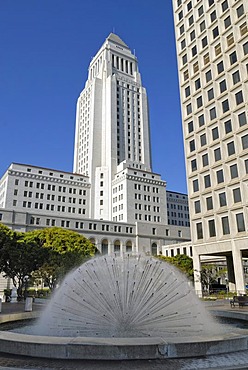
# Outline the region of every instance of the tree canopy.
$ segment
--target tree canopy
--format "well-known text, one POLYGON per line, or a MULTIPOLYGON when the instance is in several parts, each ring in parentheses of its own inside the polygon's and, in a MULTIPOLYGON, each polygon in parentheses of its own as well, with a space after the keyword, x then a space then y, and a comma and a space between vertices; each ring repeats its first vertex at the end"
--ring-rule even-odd
POLYGON ((172 264, 182 271, 182 272, 186 274, 189 279, 193 280, 194 273, 193 266, 193 259, 188 256, 183 254, 179 254, 174 257, 159 256, 159 258, 160 258, 172 264))
POLYGON ((85 237, 73 231, 56 227, 52 228, 47 228, 40 230, 36 230, 24 233, 13 231, 0 223, 0 271, 7 277, 11 278, 14 285, 18 288, 19 294, 21 294, 25 279, 33 277, 45 280, 50 288, 54 288, 57 282, 64 277, 67 272, 79 265, 86 259, 94 255, 96 250, 95 246, 85 237))

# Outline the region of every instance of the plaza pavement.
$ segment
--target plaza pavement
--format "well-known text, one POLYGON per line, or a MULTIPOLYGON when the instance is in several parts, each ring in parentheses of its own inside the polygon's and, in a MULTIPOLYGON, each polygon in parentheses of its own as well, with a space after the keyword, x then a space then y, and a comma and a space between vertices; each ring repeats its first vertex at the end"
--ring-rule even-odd
MULTIPOLYGON (((218 370, 223 369, 227 370, 236 369, 248 369, 248 350, 228 354, 209 356, 207 358, 183 359, 153 360, 119 361, 95 361, 79 360, 75 361, 67 360, 61 360, 34 358, 29 358, 21 356, 16 356, 0 353, 0 370, 22 370, 26 369, 33 370, 68 370, 72 369, 85 370, 144 370, 183 370, 206 369, 213 369, 218 370)), ((209 302, 205 303, 209 310, 219 310, 236 312, 242 312, 243 315, 247 315, 248 321, 248 307, 240 308, 236 307, 231 309, 228 299, 223 301, 209 302)), ((3 303, 0 317, 12 313, 24 312, 24 303, 3 303)), ((33 304, 33 311, 41 310, 45 305, 37 302, 33 304)))

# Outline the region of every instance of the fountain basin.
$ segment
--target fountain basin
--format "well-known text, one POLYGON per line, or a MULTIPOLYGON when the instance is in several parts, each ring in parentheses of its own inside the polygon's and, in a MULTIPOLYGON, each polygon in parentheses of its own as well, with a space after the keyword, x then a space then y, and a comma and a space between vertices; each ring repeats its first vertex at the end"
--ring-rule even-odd
MULTIPOLYGON (((0 352, 9 354, 43 358, 85 360, 123 360, 185 358, 204 356, 234 352, 248 349, 248 330, 242 330, 242 334, 238 333, 229 333, 224 335, 209 337, 201 337, 175 338, 171 341, 161 337, 123 338, 67 337, 63 337, 41 336, 2 331, 0 331, 0 352)), ((17 318, 27 318, 27 315, 19 313, 17 318)))

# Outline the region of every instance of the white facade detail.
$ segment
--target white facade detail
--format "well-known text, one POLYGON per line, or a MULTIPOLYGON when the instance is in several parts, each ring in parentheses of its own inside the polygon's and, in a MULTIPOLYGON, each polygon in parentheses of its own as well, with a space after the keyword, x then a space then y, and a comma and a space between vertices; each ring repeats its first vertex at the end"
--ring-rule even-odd
MULTIPOLYGON (((118 171, 118 166, 124 162, 126 167, 142 166, 143 171, 152 172, 151 161, 148 105, 146 91, 141 82, 141 77, 138 70, 137 59, 131 52, 128 46, 116 35, 111 33, 90 63, 88 79, 77 103, 74 161, 74 172, 88 176, 91 184, 91 203, 89 209, 90 217, 97 219, 114 220, 112 197, 112 183, 118 171)), ((128 220, 128 213, 122 217, 128 220)))
MULTIPOLYGON (((202 1, 190 0, 173 0, 175 31, 176 39, 182 115, 190 213, 191 219, 191 232, 195 269, 200 270, 200 259, 203 254, 221 255, 226 256, 229 269, 229 280, 232 289, 236 283, 236 291, 244 292, 244 279, 241 268, 242 258, 248 256, 247 240, 248 210, 248 87, 248 0, 208 0, 202 1)), ((196 286, 201 290, 199 280, 196 276, 196 286)))

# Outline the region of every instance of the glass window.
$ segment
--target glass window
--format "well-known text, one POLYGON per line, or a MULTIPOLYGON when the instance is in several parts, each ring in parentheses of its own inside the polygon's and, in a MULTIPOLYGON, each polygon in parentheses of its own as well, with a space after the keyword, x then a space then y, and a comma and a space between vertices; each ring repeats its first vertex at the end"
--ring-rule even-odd
POLYGON ((205 174, 204 179, 205 188, 211 187, 211 182, 210 175, 206 175, 205 174))
POLYGON ((215 39, 219 34, 218 26, 214 28, 212 32, 213 34, 213 38, 215 39))
POLYGON ((207 95, 208 93, 208 99, 209 101, 213 99, 214 99, 214 91, 212 87, 209 91, 208 89, 207 95))
POLYGON ((187 98, 190 94, 190 87, 189 86, 185 88, 185 97, 187 98))
POLYGON ((207 47, 208 42, 207 37, 206 35, 202 40, 202 47, 203 49, 206 45, 207 47))
POLYGON ((208 154, 207 153, 203 155, 202 158, 202 163, 203 167, 207 166, 209 163, 208 158, 208 154))
POLYGON ((200 87, 201 89, 201 83, 200 78, 196 80, 195 83, 195 88, 197 91, 200 87))
POLYGON ((188 20, 189 26, 193 24, 194 23, 194 19, 193 16, 194 15, 190 16, 188 20))
POLYGON ((224 20, 224 24, 225 28, 228 28, 231 24, 231 20, 230 16, 226 17, 224 20))
POLYGON ((188 115, 192 113, 192 107, 191 103, 187 105, 186 108, 187 115, 188 115))
POLYGON ((208 81, 212 80, 212 74, 210 69, 209 71, 207 71, 205 75, 206 77, 206 82, 210 82, 208 81))
POLYGON ((234 42, 234 37, 232 32, 230 35, 228 35, 226 39, 227 39, 227 46, 229 46, 233 44, 234 42))
POLYGON ((214 0, 208 0, 209 4, 209 6, 213 5, 214 4, 214 0))
POLYGON ((216 172, 217 178, 217 182, 218 184, 224 182, 224 177, 223 170, 219 170, 216 172))
POLYGON ((198 8, 198 12, 199 18, 204 12, 204 10, 203 5, 198 8))
POLYGON ((241 17, 244 13, 244 8, 243 4, 241 5, 237 8, 237 14, 238 18, 241 17))
POLYGON ((189 3, 187 5, 187 9, 189 12, 192 8, 192 3, 190 0, 189 3))
POLYGON ((240 188, 235 188, 237 189, 233 189, 233 195, 234 203, 242 202, 241 201, 241 195, 240 188))
POLYGON ((211 108, 209 112, 210 112, 210 119, 212 120, 216 118, 216 108, 214 107, 212 108, 211 108))
POLYGON ((224 123, 225 129, 225 133, 227 134, 231 132, 232 132, 232 125, 231 120, 229 120, 224 123))
POLYGON ((247 23, 245 22, 241 25, 240 26, 240 35, 242 36, 246 34, 247 32, 248 34, 248 30, 247 23))
POLYGON ((248 42, 247 42, 243 45, 244 55, 247 55, 248 53, 248 42))
POLYGON ((227 216, 225 216, 221 218, 222 222, 222 227, 223 235, 225 235, 230 234, 229 221, 227 216))
POLYGON ((238 105, 242 103, 243 101, 243 95, 242 91, 240 91, 235 94, 236 104, 238 105))
POLYGON ((222 103, 222 108, 224 114, 226 112, 229 111, 229 103, 228 99, 224 100, 222 103))
POLYGON ((224 92, 227 88, 226 81, 227 80, 224 80, 220 82, 219 85, 220 89, 220 93, 224 92))
POLYGON ((192 57, 194 57, 197 53, 197 48, 198 47, 194 46, 191 51, 192 51, 192 57))
POLYGON ((190 148, 190 150, 191 152, 195 150, 195 142, 196 141, 192 140, 189 142, 190 148))
POLYGON ((217 65, 217 69, 218 73, 219 74, 224 71, 224 64, 222 60, 221 63, 220 61, 217 65))
POLYGON ((238 171, 237 164, 232 165, 230 167, 230 171, 231 177, 232 179, 238 177, 238 171))
POLYGON ((195 213, 200 213, 201 212, 201 208, 200 201, 198 200, 194 202, 195 209, 195 213))
POLYGON ((183 50, 186 46, 186 41, 184 38, 181 42, 181 50, 183 50))
POLYGON ((207 145, 206 144, 206 134, 205 133, 200 136, 200 140, 201 146, 207 145))
POLYGON ((247 159, 245 160, 244 161, 246 174, 248 174, 248 159, 247 159))
POLYGON ((212 23, 216 18, 216 11, 214 11, 210 13, 210 19, 212 23))
POLYGON ((248 134, 241 137, 242 142, 242 146, 243 150, 247 149, 248 147, 248 134))
POLYGON ((215 161, 217 161, 221 160, 221 152, 220 148, 218 148, 214 150, 214 155, 215 161))
POLYGON ((193 191, 195 192, 199 191, 199 186, 198 179, 194 180, 193 181, 193 191))
POLYGON ((215 221, 214 220, 210 220, 208 221, 209 229, 209 236, 212 237, 216 236, 215 223, 215 221))
POLYGON ((187 63, 187 55, 185 55, 187 54, 183 55, 182 60, 183 65, 187 63))
POLYGON ((227 204, 226 200, 226 196, 225 192, 219 194, 219 199, 220 207, 226 206, 227 204))
POLYGON ((190 34, 190 39, 192 42, 195 38, 195 30, 193 30, 190 34))
POLYGON ((196 99, 197 101, 197 108, 200 108, 203 104, 202 96, 201 96, 196 99))
POLYGON ((221 54, 221 45, 219 44, 218 43, 215 47, 215 56, 217 56, 221 54))
POLYGON ((233 83, 234 85, 240 81, 240 76, 239 71, 237 71, 232 74, 233 83))
POLYGON ((193 171, 197 170, 197 164, 196 159, 193 159, 191 162, 191 170, 193 171))
POLYGON ((184 32, 184 25, 182 25, 179 30, 180 30, 180 34, 181 36, 184 32))
POLYGON ((212 129, 212 136, 213 140, 215 140, 219 138, 219 136, 218 127, 216 127, 212 129))
POLYGON ((203 114, 198 117, 199 127, 203 126, 205 123, 205 119, 203 114))
POLYGON ((227 144, 227 149, 229 157, 230 156, 234 154, 235 154, 235 148, 234 141, 231 141, 231 142, 227 144))
POLYGON ((247 122, 247 121, 245 112, 242 112, 242 113, 238 115, 238 119, 240 127, 248 123, 247 122))
POLYGON ((213 209, 213 201, 211 196, 206 198, 206 202, 207 210, 209 210, 213 209))
POLYGON ((205 30, 206 26, 205 21, 202 21, 200 24, 200 31, 203 32, 201 31, 205 30))
POLYGON ((224 1, 223 2, 221 5, 222 5, 222 10, 223 12, 228 9, 228 1, 226 0, 224 1))
POLYGON ((237 228, 238 232, 242 232, 246 230, 245 229, 244 218, 243 213, 238 213, 237 215, 236 213, 236 218, 237 228))
POLYGON ((203 57, 204 66, 205 65, 207 65, 208 64, 210 60, 209 57, 209 53, 206 53, 203 57))
POLYGON ((190 133, 194 130, 193 121, 192 121, 188 123, 188 133, 190 133))
POLYGON ((229 55, 230 61, 230 63, 231 65, 237 62, 237 55, 235 50, 234 52, 229 55))
POLYGON ((181 10, 178 14, 178 20, 180 21, 183 17, 183 11, 181 10))
POLYGON ((203 239, 203 232, 202 223, 200 222, 198 223, 196 223, 197 239, 200 240, 198 239, 203 239))

